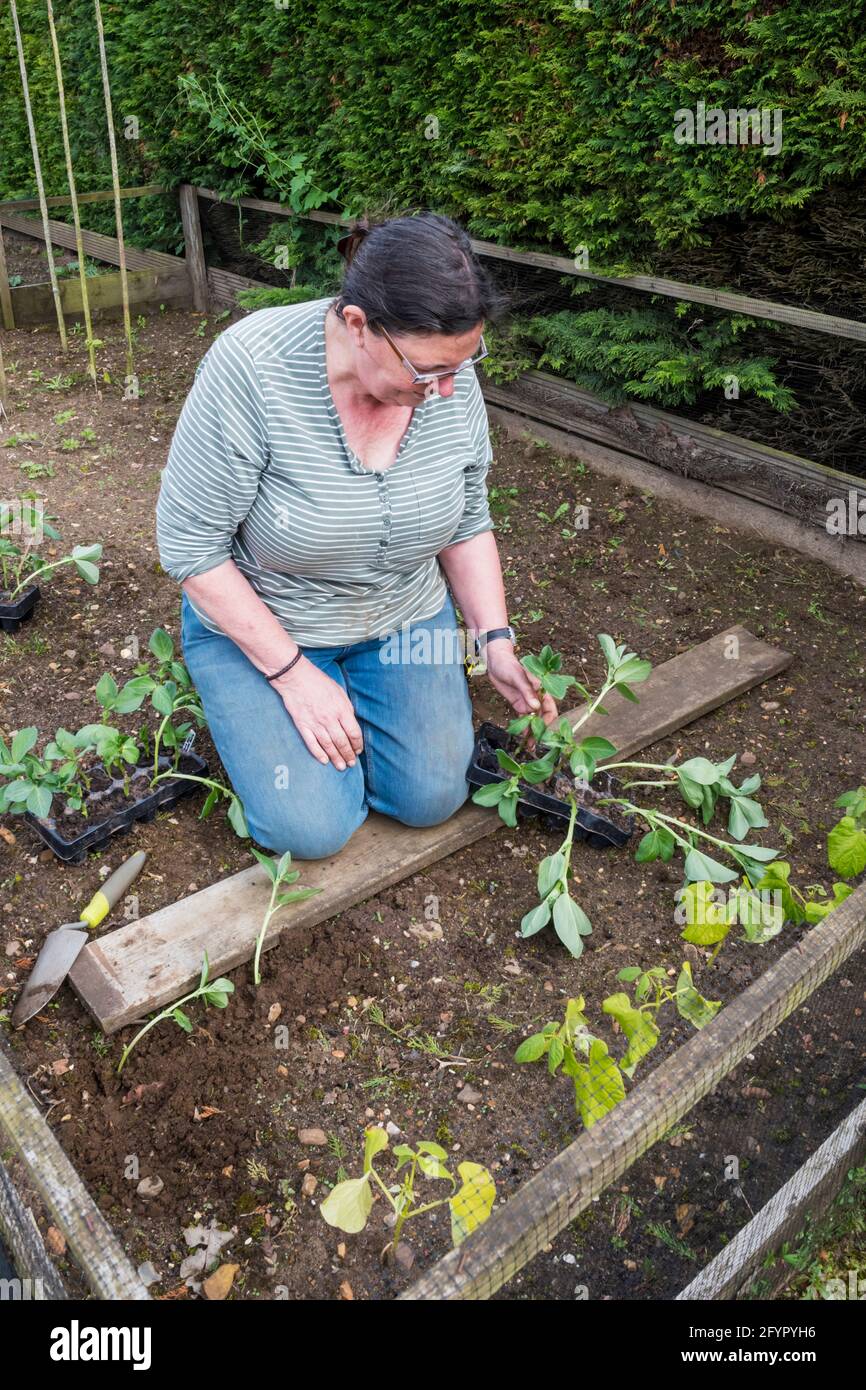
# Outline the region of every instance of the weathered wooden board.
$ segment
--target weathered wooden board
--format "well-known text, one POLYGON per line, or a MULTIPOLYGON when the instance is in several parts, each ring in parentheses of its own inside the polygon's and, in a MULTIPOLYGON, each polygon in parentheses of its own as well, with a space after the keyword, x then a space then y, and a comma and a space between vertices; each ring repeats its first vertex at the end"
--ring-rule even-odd
MULTIPOLYGON (((192 288, 189 276, 185 270, 168 274, 151 270, 130 271, 127 276, 130 305, 140 305, 148 303, 169 302, 177 307, 192 304, 192 288)), ((14 316, 17 326, 53 321, 55 315, 54 301, 50 283, 15 287, 11 292, 14 316)), ((122 304, 121 273, 110 272, 103 275, 88 277, 87 283, 89 304, 92 314, 116 309, 122 304)), ((59 286, 64 317, 71 317, 83 315, 81 283, 78 278, 59 281, 59 286)))
MULTIPOLYGON (((128 270, 151 269, 165 273, 182 272, 187 268, 184 259, 167 253, 145 250, 125 245, 125 257, 128 270)), ((85 253, 96 259, 119 266, 119 246, 117 237, 82 229, 82 240, 85 253)), ((11 212, 6 212, 0 205, 0 225, 40 240, 44 240, 41 220, 11 212)), ((71 224, 49 219, 48 223, 52 244, 76 250, 75 229, 71 224)))
POLYGON ((117 1239, 80 1179, 69 1159, 12 1064, 4 1047, 0 1045, 0 1149, 10 1149, 21 1161, 29 1177, 97 1298, 109 1300, 149 1300, 150 1296, 123 1251, 117 1239))
MULTIPOLYGON (((271 888, 262 868, 257 864, 157 912, 115 930, 84 947, 69 977, 74 988, 107 1035, 177 998, 197 982, 206 949, 213 977, 250 960, 271 888)), ((641 689, 637 706, 617 696, 607 701, 608 716, 594 715, 581 731, 608 737, 623 758, 643 749, 787 667, 793 657, 737 625, 656 667, 641 689)), ((419 830, 372 814, 341 853, 327 860, 300 862, 302 884, 324 890, 307 901, 287 908, 273 924, 264 946, 276 945, 283 926, 319 923, 503 826, 496 812, 470 803, 446 824, 419 830)))

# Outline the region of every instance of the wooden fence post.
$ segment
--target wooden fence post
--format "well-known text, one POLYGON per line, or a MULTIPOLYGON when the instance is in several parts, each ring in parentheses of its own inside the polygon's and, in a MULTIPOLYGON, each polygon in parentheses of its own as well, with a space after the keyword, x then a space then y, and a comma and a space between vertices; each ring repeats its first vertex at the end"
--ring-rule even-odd
POLYGON ((2 223, 0 223, 0 315, 2 319, 4 328, 12 330, 15 326, 10 287, 8 276, 3 237, 2 223))
POLYGON ((186 263, 192 286, 194 307, 196 311, 207 312, 209 308, 209 293, 200 218, 196 191, 192 185, 182 184, 179 188, 179 197, 185 243, 185 251, 186 263))

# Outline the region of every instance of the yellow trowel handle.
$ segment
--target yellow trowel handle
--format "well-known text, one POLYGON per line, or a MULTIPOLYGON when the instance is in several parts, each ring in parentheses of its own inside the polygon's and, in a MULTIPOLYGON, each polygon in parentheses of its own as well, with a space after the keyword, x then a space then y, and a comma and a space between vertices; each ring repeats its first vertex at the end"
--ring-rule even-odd
POLYGON ((81 913, 80 920, 92 928, 96 927, 126 893, 133 882, 140 872, 146 860, 146 852, 138 851, 120 866, 108 879, 103 886, 93 897, 81 913))

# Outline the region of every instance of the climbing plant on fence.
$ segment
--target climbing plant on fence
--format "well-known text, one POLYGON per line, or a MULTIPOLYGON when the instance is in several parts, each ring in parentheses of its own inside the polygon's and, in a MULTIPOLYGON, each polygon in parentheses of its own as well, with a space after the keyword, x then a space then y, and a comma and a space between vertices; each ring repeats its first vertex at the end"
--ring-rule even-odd
MULTIPOLYGON (((140 0, 134 5, 105 4, 104 14, 125 181, 199 182, 236 194, 268 194, 261 176, 186 101, 177 79, 189 71, 221 80, 291 152, 300 154, 345 204, 424 204, 460 218, 475 235, 514 245, 588 250, 591 266, 603 270, 651 268, 656 249, 707 244, 729 214, 782 219, 832 184, 856 182, 866 169, 866 8, 862 0, 831 7, 798 0, 780 7, 769 0, 695 0, 687 5, 594 0, 587 11, 568 0, 384 0, 362 7, 350 0, 234 0, 212 7, 195 0, 140 0), (729 108, 782 111, 781 146, 776 154, 769 145, 676 143, 678 109, 729 108)), ((98 62, 91 0, 66 0, 56 17, 70 93, 75 165, 81 190, 107 186, 108 162, 98 102, 98 62)), ((44 9, 32 0, 20 8, 49 194, 66 191, 44 9)), ((0 17, 0 197, 31 195, 32 170, 6 8, 0 17)), ((171 250, 179 242, 178 220, 169 200, 140 200, 129 211, 129 233, 137 241, 171 250)), ((109 206, 88 211, 89 225, 108 232, 109 206)))

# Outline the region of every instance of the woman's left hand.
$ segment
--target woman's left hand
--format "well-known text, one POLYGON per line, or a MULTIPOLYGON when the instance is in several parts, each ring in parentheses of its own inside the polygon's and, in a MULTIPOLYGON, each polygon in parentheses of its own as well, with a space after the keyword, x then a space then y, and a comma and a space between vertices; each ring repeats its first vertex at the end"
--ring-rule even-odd
POLYGON ((503 640, 491 642, 485 649, 487 673, 496 690, 507 700, 518 716, 529 714, 541 714, 548 726, 556 717, 558 712, 556 703, 548 693, 541 691, 539 679, 526 670, 519 661, 510 642, 503 640))

